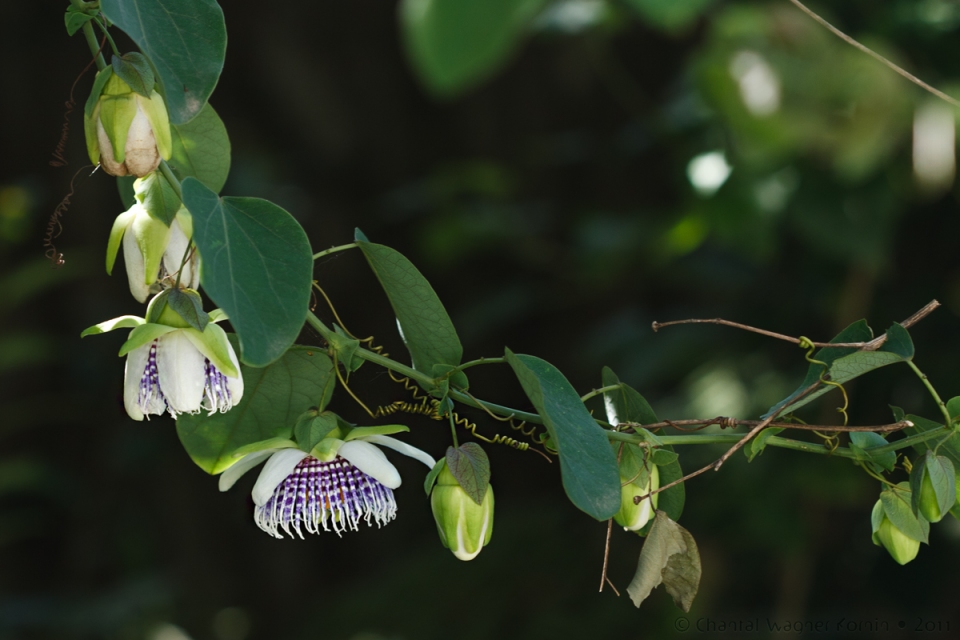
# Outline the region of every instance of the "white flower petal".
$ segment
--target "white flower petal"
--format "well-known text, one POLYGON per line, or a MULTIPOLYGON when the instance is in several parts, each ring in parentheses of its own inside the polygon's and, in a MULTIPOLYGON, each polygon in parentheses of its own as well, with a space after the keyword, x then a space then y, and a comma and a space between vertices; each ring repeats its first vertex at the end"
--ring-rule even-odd
POLYGON ((345 443, 340 448, 337 454, 347 460, 361 471, 372 477, 388 488, 395 489, 401 485, 401 478, 396 469, 376 446, 362 440, 354 440, 345 443))
POLYGON ((143 176, 153 171, 159 166, 160 156, 157 147, 154 133, 151 125, 138 100, 136 113, 129 128, 125 148, 125 166, 130 175, 143 176))
POLYGON ((97 131, 100 154, 100 162, 105 172, 111 175, 118 176, 124 176, 128 173, 126 167, 122 164, 116 162, 112 145, 105 129, 99 116, 96 116, 97 131))
POLYGON ((267 462, 261 472, 252 490, 252 495, 255 505, 260 506, 266 504, 276 489, 293 471, 297 465, 308 454, 298 449, 291 448, 277 451, 267 462))
POLYGON ((122 245, 126 271, 131 293, 141 303, 145 302, 150 292, 150 286, 145 283, 145 262, 132 229, 128 227, 123 236, 122 245))
POLYGON ((146 344, 131 351, 127 354, 124 377, 124 405, 128 415, 133 419, 139 421, 144 420, 144 415, 138 404, 140 383, 148 360, 151 344, 146 344))
POLYGON ((431 469, 436 465, 436 461, 430 455, 425 452, 402 441, 392 437, 383 435, 370 435, 359 439, 372 443, 390 448, 415 459, 421 462, 431 469))
POLYGON ((157 349, 157 364, 160 387, 174 416, 180 412, 195 413, 199 412, 203 396, 205 382, 204 357, 181 331, 172 331, 160 337, 157 349))
POLYGON ((222 492, 229 490, 245 473, 279 450, 277 449, 264 449, 266 450, 257 451, 244 456, 221 474, 219 480, 219 490, 222 492))
MULTIPOLYGON (((174 219, 170 226, 170 233, 167 245, 162 258, 164 269, 168 275, 173 276, 179 269, 190 241, 184 233, 177 219, 174 219)), ((194 254, 183 267, 180 277, 181 286, 192 289, 197 289, 199 273, 196 267, 196 254, 194 254)))

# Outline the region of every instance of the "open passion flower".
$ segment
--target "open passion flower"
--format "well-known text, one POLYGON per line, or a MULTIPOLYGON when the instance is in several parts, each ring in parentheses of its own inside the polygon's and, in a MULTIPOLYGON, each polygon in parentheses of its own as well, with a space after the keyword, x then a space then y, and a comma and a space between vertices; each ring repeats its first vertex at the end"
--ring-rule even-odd
POLYGON ((264 446, 275 446, 247 453, 221 475, 219 485, 220 491, 227 491, 244 473, 266 460, 251 494, 255 505, 255 522, 261 529, 277 538, 283 538, 281 531, 292 537, 332 530, 339 535, 348 530, 357 531, 361 521, 380 527, 396 518, 397 506, 393 491, 401 485, 400 475, 377 445, 393 449, 422 462, 431 469, 435 464, 434 459, 423 451, 394 438, 372 432, 383 428, 360 428, 351 429, 344 437, 341 432, 330 434, 343 437, 325 437, 308 453, 296 448, 297 444, 289 440, 265 441, 264 446))

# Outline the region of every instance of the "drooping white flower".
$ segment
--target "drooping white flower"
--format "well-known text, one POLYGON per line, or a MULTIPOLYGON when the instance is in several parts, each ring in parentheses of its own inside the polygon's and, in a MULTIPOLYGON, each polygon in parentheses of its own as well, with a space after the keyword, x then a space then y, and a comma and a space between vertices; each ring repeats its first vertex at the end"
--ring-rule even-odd
POLYGON ((397 507, 393 492, 401 483, 400 474, 376 445, 388 447, 420 461, 431 468, 435 465, 434 459, 426 453, 399 440, 385 435, 357 435, 364 431, 358 428, 356 437, 346 436, 347 440, 327 437, 308 454, 296 448, 292 441, 287 441, 286 448, 270 448, 247 454, 221 474, 219 485, 221 492, 230 489, 240 477, 259 463, 267 460, 251 493, 255 504, 255 521, 260 528, 276 538, 282 538, 281 530, 291 537, 331 529, 339 535, 348 530, 358 531, 360 521, 383 526, 396 517, 397 507))
POLYGON ((158 282, 179 273, 181 286, 194 290, 199 284, 199 254, 194 250, 185 263, 183 260, 192 237, 192 220, 186 209, 182 207, 169 226, 149 213, 144 205, 138 200, 130 209, 116 217, 109 239, 106 262, 107 274, 111 273, 121 244, 131 293, 140 303, 145 302, 151 293, 158 293, 161 288, 158 282))
POLYGON ((99 324, 84 331, 82 337, 121 328, 134 327, 118 355, 127 356, 124 385, 124 405, 128 415, 135 420, 167 412, 175 418, 181 413, 226 412, 241 400, 244 388, 237 357, 225 333, 215 322, 224 319, 226 315, 214 313, 202 332, 192 327, 168 308, 161 313, 158 321, 153 323, 134 316, 126 316, 99 324))

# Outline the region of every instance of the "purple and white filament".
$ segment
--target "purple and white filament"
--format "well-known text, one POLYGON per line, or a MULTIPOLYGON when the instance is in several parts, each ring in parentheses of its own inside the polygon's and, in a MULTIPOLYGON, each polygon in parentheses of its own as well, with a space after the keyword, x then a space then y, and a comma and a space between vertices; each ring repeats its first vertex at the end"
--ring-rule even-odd
POLYGON ((330 462, 322 462, 313 456, 307 456, 297 464, 292 473, 278 485, 270 499, 255 511, 255 520, 259 528, 281 539, 280 529, 293 539, 295 533, 302 539, 304 530, 308 533, 333 530, 339 535, 348 530, 356 531, 362 519, 370 526, 375 522, 380 528, 396 517, 397 507, 392 490, 358 469, 345 459, 339 456, 330 462))

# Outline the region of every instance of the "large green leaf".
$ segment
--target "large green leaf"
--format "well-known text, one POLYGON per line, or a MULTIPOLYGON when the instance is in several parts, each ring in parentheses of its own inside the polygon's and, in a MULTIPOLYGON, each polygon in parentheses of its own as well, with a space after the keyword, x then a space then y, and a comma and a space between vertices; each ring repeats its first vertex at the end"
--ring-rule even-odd
POLYGON ((101 10, 110 21, 128 35, 151 61, 165 90, 165 100, 172 124, 187 122, 200 112, 217 84, 223 65, 226 47, 226 29, 222 10, 215 0, 101 0, 101 10))
MULTIPOLYGON (((602 369, 603 387, 621 384, 621 388, 615 391, 605 392, 604 397, 608 420, 612 424, 631 422, 642 424, 650 424, 658 422, 658 418, 644 397, 637 391, 622 382, 608 366, 602 369)), ((674 521, 679 520, 685 503, 685 484, 681 483, 658 494, 657 508, 663 511, 674 521)), ((664 486, 683 477, 683 471, 677 459, 665 465, 659 465, 659 486, 664 486)), ((661 448, 673 452, 673 446, 665 445, 661 448)))
POLYGON ((290 438, 299 417, 310 407, 319 405, 335 375, 331 360, 321 351, 311 347, 294 346, 281 358, 267 367, 257 368, 240 365, 244 383, 244 395, 239 404, 227 412, 208 416, 202 412, 198 414, 181 414, 177 421, 177 432, 184 447, 195 463, 210 474, 217 474, 233 464, 233 454, 243 446, 272 438, 290 438))
MULTIPOLYGON (((887 341, 876 351, 865 351, 852 348, 836 348, 826 347, 814 354, 813 359, 826 363, 830 380, 842 384, 873 370, 887 365, 912 359, 914 351, 912 341, 906 330, 900 324, 893 324, 887 333, 887 341)), ((818 388, 799 399, 793 401, 802 391, 819 380, 824 368, 821 364, 810 364, 804 380, 795 392, 770 409, 763 417, 777 413, 784 415, 796 410, 835 388, 831 385, 821 384, 818 388)), ((861 320, 848 327, 829 342, 865 342, 872 339, 872 333, 865 321, 861 320)))
POLYGON ((172 125, 171 130, 173 147, 172 156, 169 163, 181 180, 192 175, 214 192, 221 192, 230 171, 231 144, 224 124, 209 102, 193 119, 185 123, 172 125))
POLYGON ((540 415, 559 454, 563 486, 573 504, 599 521, 611 518, 620 509, 621 489, 616 457, 603 430, 596 424, 575 390, 558 369, 542 359, 527 355, 516 355, 506 348, 505 356, 518 378, 527 396, 540 415))
MULTIPOLYGON (((429 375, 434 375, 434 365, 459 365, 462 357, 462 346, 450 318, 431 285, 410 261, 397 251, 387 246, 371 243, 357 229, 356 240, 387 295, 394 311, 414 368, 429 375)), ((461 372, 450 379, 453 384, 462 388, 466 386, 466 378, 461 372)))
POLYGON ((662 583, 677 605, 686 612, 690 610, 693 600, 697 592, 702 571, 700 558, 697 546, 691 534, 672 520, 662 511, 658 510, 640 555, 637 570, 626 590, 637 608, 648 597, 652 590, 662 583))
POLYGON ((194 240, 202 256, 201 284, 214 302, 226 312, 240 339, 242 361, 253 366, 264 366, 282 355, 298 336, 306 317, 310 296, 313 263, 310 246, 302 227, 288 212, 268 201, 255 198, 220 197, 192 176, 182 183, 183 202, 193 216, 194 240))
POLYGON ((496 72, 511 56, 522 40, 526 26, 544 4, 544 0, 403 0, 400 9, 402 29, 408 57, 424 84, 436 95, 443 97, 453 96, 483 81, 496 72))

